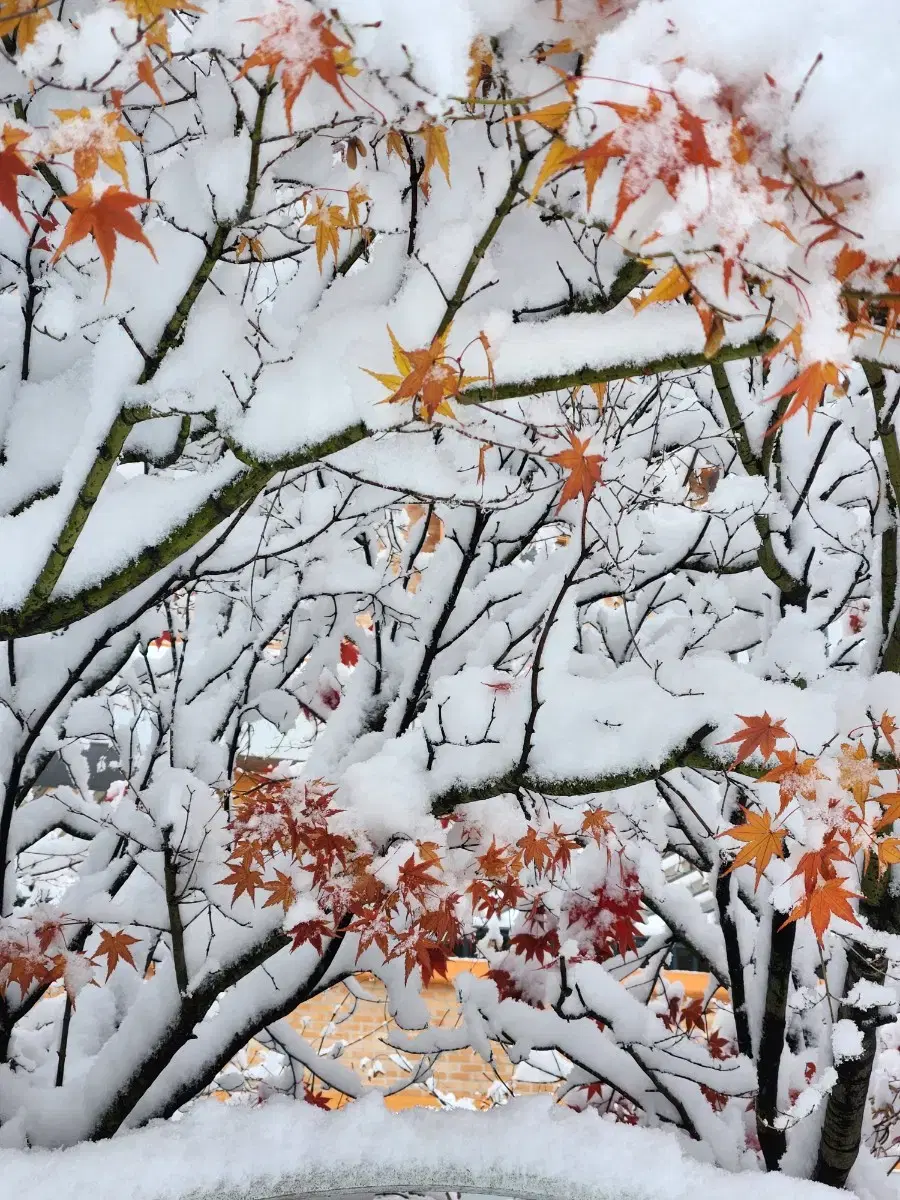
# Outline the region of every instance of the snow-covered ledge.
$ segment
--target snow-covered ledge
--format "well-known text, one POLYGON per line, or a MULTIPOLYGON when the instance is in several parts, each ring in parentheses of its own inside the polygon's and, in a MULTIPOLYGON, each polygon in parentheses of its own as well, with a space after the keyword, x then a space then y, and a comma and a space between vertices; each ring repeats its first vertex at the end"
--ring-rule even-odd
POLYGON ((0 1173, 3 1195, 21 1200, 123 1200, 285 1200, 319 1194, 458 1191, 521 1197, 525 1200, 753 1200, 822 1200, 830 1191, 817 1185, 751 1171, 731 1173, 692 1160, 672 1134, 604 1123, 592 1110, 581 1115, 558 1106, 549 1111, 546 1097, 520 1099, 487 1113, 423 1110, 390 1115, 376 1096, 331 1114, 301 1103, 273 1101, 254 1109, 201 1106, 180 1122, 157 1125, 101 1143, 88 1143, 57 1151, 0 1150, 0 1173))

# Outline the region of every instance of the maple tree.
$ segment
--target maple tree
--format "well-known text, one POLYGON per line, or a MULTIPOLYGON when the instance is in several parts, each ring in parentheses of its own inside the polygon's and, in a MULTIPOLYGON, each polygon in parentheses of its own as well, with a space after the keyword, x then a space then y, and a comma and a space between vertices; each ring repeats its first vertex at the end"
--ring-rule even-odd
POLYGON ((383 982, 411 1089, 427 1085, 443 1051, 474 1046, 500 1078, 549 1049, 560 1063, 555 1099, 626 1123, 668 1128, 726 1169, 766 1168, 877 1193, 900 1144, 897 990, 900 663, 897 190, 888 130, 896 71, 875 69, 860 90, 858 64, 896 44, 897 16, 883 0, 857 13, 803 3, 778 11, 725 0, 715 28, 689 0, 420 5, 301 0, 0 2, 6 68, 0 173, 4 370, 0 375, 0 637, 0 1132, 5 1147, 98 1140, 202 1102, 251 1041, 271 1047, 272 1088, 319 1107, 376 1089, 285 1021, 302 1003, 367 971, 383 982), (466 938, 489 965, 484 978, 458 978, 459 1020, 432 1028, 420 998, 466 938), (668 966, 685 953, 709 976, 706 995, 688 1000, 668 966), (96 787, 96 754, 114 764, 96 787))

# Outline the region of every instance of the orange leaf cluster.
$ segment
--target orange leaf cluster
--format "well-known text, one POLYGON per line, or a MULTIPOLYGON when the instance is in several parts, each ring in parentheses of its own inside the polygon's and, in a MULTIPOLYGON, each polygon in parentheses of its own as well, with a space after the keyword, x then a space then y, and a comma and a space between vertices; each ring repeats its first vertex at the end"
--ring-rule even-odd
POLYGON ((612 110, 620 120, 620 125, 584 149, 567 155, 566 166, 581 166, 584 170, 589 206, 596 184, 612 160, 623 159, 623 169, 611 231, 616 229, 629 206, 646 193, 655 180, 661 182, 671 197, 676 198, 683 174, 698 167, 709 170, 720 165, 710 150, 704 128, 704 121, 691 112, 675 97, 651 91, 646 104, 639 106, 601 100, 597 103, 612 110), (652 160, 653 170, 647 169, 652 160))
MULTIPOLYGON (((900 818, 900 792, 882 792, 873 798, 873 790, 882 788, 879 768, 862 741, 842 743, 839 755, 830 759, 827 771, 825 759, 799 756, 796 747, 786 751, 775 748, 777 740, 790 737, 782 724, 765 713, 761 716, 741 716, 745 729, 724 740, 740 743, 735 767, 757 750, 767 759, 774 752, 779 764, 760 777, 761 783, 776 783, 779 788, 778 818, 797 799, 812 807, 806 809, 806 819, 819 824, 819 840, 794 859, 794 869, 789 878, 802 880, 803 892, 784 924, 807 918, 820 945, 833 917, 860 925, 850 901, 860 898, 847 877, 858 868, 865 874, 875 856, 878 872, 900 862, 900 838, 891 833, 894 822, 900 818), (882 810, 878 815, 873 799, 882 810), (834 789, 844 793, 844 800, 834 789), (847 864, 840 874, 840 864, 847 864)), ((773 858, 785 858, 787 840, 797 838, 787 825, 773 827, 771 814, 767 810, 757 813, 744 808, 745 821, 719 834, 744 844, 728 870, 754 865, 756 888, 773 858)), ((872 716, 872 732, 884 736, 893 751, 896 726, 893 716, 885 712, 877 723, 872 716)))
POLYGON ((380 373, 362 368, 370 375, 390 390, 391 394, 379 403, 390 404, 419 400, 423 417, 429 423, 436 414, 451 417, 455 415, 448 401, 466 387, 487 377, 465 376, 459 359, 452 358, 445 352, 450 329, 435 337, 428 348, 408 350, 401 347, 392 330, 388 327, 394 361, 399 374, 380 373))

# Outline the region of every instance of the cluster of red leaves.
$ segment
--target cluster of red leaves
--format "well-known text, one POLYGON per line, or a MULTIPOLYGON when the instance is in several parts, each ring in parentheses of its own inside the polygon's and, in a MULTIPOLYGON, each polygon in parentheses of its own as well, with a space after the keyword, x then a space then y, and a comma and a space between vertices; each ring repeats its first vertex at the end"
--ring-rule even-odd
POLYGON ((602 885, 585 896, 574 891, 566 909, 568 923, 567 936, 576 940, 582 958, 602 963, 615 955, 636 954, 638 926, 642 918, 642 894, 636 872, 620 855, 611 863, 609 875, 602 885), (618 870, 612 871, 613 864, 617 865, 618 870))
POLYGON ((67 947, 63 917, 45 912, 14 918, 0 923, 0 997, 5 996, 10 985, 18 987, 20 997, 24 997, 35 987, 42 991, 56 983, 61 982, 74 1008, 76 995, 86 983, 96 983, 91 974, 99 960, 106 960, 106 980, 121 961, 134 968, 135 964, 130 948, 140 941, 123 931, 100 930, 98 945, 91 956, 67 947))
POLYGON ((309 942, 321 954, 327 940, 344 932, 357 936, 359 954, 374 943, 386 958, 403 958, 407 976, 418 965, 426 985, 434 974, 446 974, 446 960, 462 933, 455 910, 458 897, 447 889, 438 873, 442 864, 434 843, 411 843, 407 857, 398 868, 396 885, 390 889, 377 875, 372 854, 335 826, 334 790, 320 782, 299 785, 294 780, 280 780, 264 775, 243 775, 232 826, 235 838, 227 875, 219 882, 232 888, 232 903, 245 895, 255 904, 257 890, 268 895, 262 907, 280 905, 287 915, 298 898, 300 887, 317 902, 320 915, 303 918, 287 927, 294 949, 309 942))
POLYGON ((620 854, 610 857, 606 880, 588 892, 571 891, 560 914, 547 905, 541 895, 536 895, 521 916, 516 932, 510 939, 509 952, 493 965, 489 975, 496 985, 501 998, 530 999, 523 975, 532 961, 541 970, 548 968, 559 958, 562 938, 576 943, 579 952, 569 960, 603 962, 615 956, 636 952, 638 929, 642 915, 642 895, 636 872, 620 854))
MULTIPOLYGON (((386 873, 371 851, 337 827, 333 789, 321 782, 303 784, 265 774, 244 773, 235 787, 234 841, 227 875, 219 882, 232 889, 232 903, 245 896, 255 905, 258 892, 266 895, 263 907, 282 906, 294 949, 309 942, 320 954, 329 939, 343 932, 357 937, 359 954, 372 944, 388 959, 402 958, 407 976, 418 966, 426 986, 434 974, 446 975, 446 961, 462 938, 461 909, 488 916, 515 909, 526 910, 512 944, 514 954, 541 965, 558 956, 560 948, 559 916, 547 910, 539 896, 531 902, 525 881, 553 883, 570 869, 573 854, 591 837, 601 844, 610 835, 609 814, 602 810, 588 811, 576 836, 554 823, 545 828, 528 827, 515 843, 500 844, 494 838, 485 850, 473 852, 464 888, 446 877, 439 845, 433 842, 401 842, 390 851, 399 861, 386 873), (319 912, 291 923, 290 911, 302 892, 305 900, 314 899, 319 912), (384 882, 385 873, 395 880, 391 886, 384 882)), ((577 929, 583 956, 602 961, 614 953, 634 950, 637 924, 640 919, 640 894, 634 874, 617 859, 610 867, 606 885, 573 901, 565 917, 577 929)))

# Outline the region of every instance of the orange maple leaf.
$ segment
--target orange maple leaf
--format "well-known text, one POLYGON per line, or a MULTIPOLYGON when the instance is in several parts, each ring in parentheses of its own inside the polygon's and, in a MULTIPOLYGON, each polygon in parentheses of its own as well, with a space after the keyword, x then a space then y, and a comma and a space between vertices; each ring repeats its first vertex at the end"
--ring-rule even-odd
POLYGON ((820 877, 824 880, 836 878, 835 861, 851 861, 840 846, 832 830, 826 836, 821 847, 817 850, 809 851, 802 855, 791 878, 803 876, 806 895, 813 892, 820 877))
POLYGON ((615 832, 610 820, 612 813, 606 809, 589 809, 582 817, 581 830, 594 838, 598 845, 602 845, 602 839, 611 835, 615 832))
POLYGON ((569 473, 564 486, 556 510, 557 514, 570 501, 580 494, 586 503, 590 499, 596 485, 602 483, 601 469, 605 459, 602 455, 586 454, 591 438, 580 440, 571 428, 566 431, 570 444, 570 448, 548 457, 548 461, 554 463, 569 473))
POLYGON ((137 63, 136 73, 138 80, 150 88, 155 94, 161 105, 165 105, 165 100, 157 82, 154 69, 154 62, 151 56, 147 54, 137 63))
POLYGON ((893 824, 898 819, 900 819, 900 792, 892 792, 890 793, 884 793, 877 798, 879 803, 885 806, 886 810, 873 828, 877 831, 886 828, 893 824))
POLYGON ((569 157, 568 165, 582 165, 585 170, 589 206, 595 184, 611 160, 621 158, 625 160, 611 232, 615 230, 630 205, 647 192, 654 181, 659 180, 673 199, 677 197, 683 173, 698 167, 708 170, 720 166, 719 161, 713 156, 706 139, 703 120, 692 113, 676 98, 668 96, 665 104, 657 92, 651 91, 648 101, 643 107, 599 100, 597 104, 612 109, 620 119, 621 125, 581 151, 569 157))
POLYGON ((262 907, 266 908, 280 904, 286 913, 296 900, 296 889, 290 876, 284 872, 275 869, 276 880, 262 882, 261 888, 271 894, 262 907))
POLYGON ((835 877, 827 879, 814 891, 803 898, 794 908, 781 928, 809 915, 817 941, 820 945, 833 915, 859 927, 861 926, 850 905, 850 900, 859 897, 858 893, 847 890, 844 880, 835 877))
POLYGON ((836 257, 833 270, 835 277, 839 282, 843 283, 865 263, 867 257, 864 251, 851 247, 845 243, 836 257))
POLYGON ((871 787, 881 787, 876 765, 872 762, 864 745, 860 742, 853 748, 848 742, 841 745, 841 754, 838 760, 840 785, 851 792, 857 804, 862 808, 868 799, 871 787))
POLYGON ((89 184, 84 184, 77 192, 61 198, 72 213, 66 225, 62 240, 51 261, 56 262, 68 248, 82 240, 90 234, 97 245, 106 268, 108 294, 118 235, 143 244, 156 261, 155 251, 133 214, 127 211, 130 207, 151 203, 148 198, 143 198, 122 190, 114 184, 97 197, 89 184))
POLYGON ((798 793, 805 799, 814 799, 816 791, 816 781, 825 777, 818 771, 816 758, 808 757, 798 761, 796 748, 784 751, 775 748, 774 753, 780 764, 760 777, 759 782, 777 782, 779 786, 779 813, 783 811, 798 793))
POLYGON ((349 107, 354 107, 342 88, 341 76, 359 73, 349 58, 349 46, 332 32, 324 13, 315 11, 309 4, 300 5, 279 0, 275 10, 262 16, 243 19, 259 25, 266 31, 263 39, 245 62, 237 78, 245 77, 252 68, 265 67, 273 72, 280 67, 285 113, 289 130, 293 130, 291 113, 293 105, 309 78, 315 74, 332 87, 349 107))
POLYGON ((532 866, 538 875, 542 874, 552 861, 553 856, 547 839, 536 831, 533 826, 529 826, 526 832, 516 843, 523 853, 523 859, 526 867, 532 866))
POLYGON ((886 710, 878 724, 878 728, 887 741, 892 751, 896 754, 896 748, 894 740, 894 735, 897 731, 898 727, 896 721, 886 710))
POLYGON ((771 829, 771 816, 768 811, 758 814, 742 808, 746 819, 744 824, 731 827, 718 836, 729 836, 745 844, 736 856, 727 873, 741 866, 754 862, 756 871, 755 890, 758 886, 763 873, 773 857, 784 858, 784 840, 787 830, 771 829))
POLYGON ((112 933, 106 930, 101 930, 98 947, 93 956, 94 958, 105 957, 107 965, 107 981, 121 959, 132 967, 136 966, 129 947, 139 943, 140 939, 132 937, 123 931, 112 933))
POLYGON ((509 872, 509 861, 506 847, 498 847, 493 837, 492 842, 486 851, 477 858, 479 873, 489 880, 501 879, 509 872))
POLYGON ((447 398, 455 396, 465 387, 484 378, 464 375, 458 361, 446 355, 446 344, 450 329, 434 339, 428 348, 407 351, 401 347, 392 330, 388 327, 394 361, 400 374, 384 374, 361 368, 367 373, 391 390, 392 394, 378 403, 392 404, 420 398, 424 419, 430 422, 435 414, 454 417, 453 410, 447 398))
POLYGON ((16 181, 17 177, 34 175, 34 171, 25 163, 18 149, 19 144, 31 137, 30 132, 6 124, 2 132, 3 149, 0 153, 0 204, 14 216, 23 229, 27 229, 21 214, 16 181))
POLYGON ((222 885, 233 886, 232 904, 242 895, 246 893, 255 905, 255 891, 264 886, 264 879, 261 872, 252 868, 249 861, 245 860, 241 862, 233 862, 229 864, 232 868, 230 874, 217 882, 222 885))
POLYGON ((782 416, 771 425, 766 435, 770 435, 794 415, 805 407, 808 415, 808 429, 811 429, 813 415, 824 397, 825 389, 830 386, 836 389, 842 388, 838 366, 832 362, 813 362, 785 386, 766 399, 770 402, 792 394, 793 398, 782 416))
POLYGON ((791 737, 784 728, 781 719, 773 719, 765 711, 762 716, 747 716, 736 714, 739 720, 744 723, 745 728, 716 744, 740 743, 734 762, 735 767, 741 763, 758 749, 764 759, 770 758, 775 750, 776 742, 781 739, 791 737))

